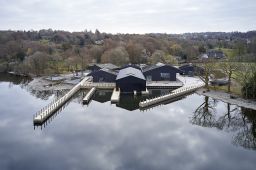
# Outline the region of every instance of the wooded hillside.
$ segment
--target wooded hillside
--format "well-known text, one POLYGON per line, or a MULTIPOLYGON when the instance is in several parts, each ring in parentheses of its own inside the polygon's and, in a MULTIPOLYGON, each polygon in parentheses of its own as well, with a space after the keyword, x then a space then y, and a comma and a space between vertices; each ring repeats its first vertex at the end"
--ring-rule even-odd
POLYGON ((0 31, 0 72, 9 71, 14 71, 19 73, 39 75, 60 73, 70 71, 85 69, 88 64, 93 62, 100 63, 106 63, 110 62, 114 64, 121 65, 128 63, 154 63, 161 62, 174 64, 180 62, 190 62, 198 59, 200 55, 205 53, 211 49, 216 49, 221 50, 225 53, 235 50, 237 51, 237 61, 251 61, 256 62, 256 31, 244 33, 237 32, 227 33, 216 32, 202 33, 170 34, 147 34, 143 35, 135 34, 114 34, 101 33, 97 30, 94 32, 89 31, 79 32, 55 31, 48 29, 49 30, 31 31, 0 31))

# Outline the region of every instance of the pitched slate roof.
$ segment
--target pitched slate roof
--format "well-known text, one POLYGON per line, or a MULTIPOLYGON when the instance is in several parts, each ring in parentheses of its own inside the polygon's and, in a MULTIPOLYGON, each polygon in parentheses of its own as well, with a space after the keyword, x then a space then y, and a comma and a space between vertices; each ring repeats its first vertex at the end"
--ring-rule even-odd
POLYGON ((151 70, 156 69, 161 67, 166 66, 170 67, 174 69, 178 72, 181 73, 179 72, 183 72, 181 70, 173 66, 164 64, 156 64, 158 65, 153 65, 144 67, 143 69, 143 73, 147 72, 151 70))
POLYGON ((95 65, 103 69, 103 68, 108 69, 113 69, 111 70, 116 69, 119 67, 111 63, 106 63, 104 64, 91 64, 91 66, 95 65))
POLYGON ((92 76, 91 75, 96 73, 100 71, 102 71, 115 75, 117 75, 117 72, 109 69, 104 68, 90 73, 89 72, 88 76, 92 76))
POLYGON ((124 66, 120 68, 120 70, 128 67, 132 67, 136 69, 141 70, 140 66, 139 66, 135 64, 127 64, 129 65, 124 65, 124 66))
POLYGON ((118 74, 116 80, 121 79, 126 77, 131 76, 144 80, 145 80, 145 78, 141 71, 135 68, 131 67, 126 67, 128 68, 121 69, 118 74))

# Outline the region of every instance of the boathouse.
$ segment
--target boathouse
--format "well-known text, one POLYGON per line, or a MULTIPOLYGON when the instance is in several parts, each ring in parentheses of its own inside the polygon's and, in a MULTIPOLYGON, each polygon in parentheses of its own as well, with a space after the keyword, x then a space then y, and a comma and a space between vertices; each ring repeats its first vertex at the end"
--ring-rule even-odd
POLYGON ((90 64, 88 67, 89 70, 93 72, 101 69, 102 69, 117 70, 118 68, 119 67, 111 63, 106 63, 104 64, 90 64))
POLYGON ((136 91, 138 92, 145 91, 146 89, 146 81, 144 76, 141 70, 131 67, 127 67, 125 68, 120 70, 116 78, 116 87, 119 88, 120 88, 121 92, 129 93, 132 92, 136 91))
POLYGON ((181 69, 183 73, 183 75, 193 76, 195 75, 199 75, 203 74, 204 69, 201 67, 194 65, 190 63, 191 64, 186 64, 179 67, 180 71, 181 69))
POLYGON ((93 82, 115 82, 117 76, 117 72, 114 71, 109 69, 99 69, 101 70, 94 71, 88 74, 88 76, 91 76, 93 78, 93 82))
POLYGON ((161 63, 161 64, 154 65, 143 68, 143 73, 146 78, 147 81, 176 81, 176 74, 179 73, 181 74, 182 72, 181 70, 177 68, 170 65, 164 64, 161 63))

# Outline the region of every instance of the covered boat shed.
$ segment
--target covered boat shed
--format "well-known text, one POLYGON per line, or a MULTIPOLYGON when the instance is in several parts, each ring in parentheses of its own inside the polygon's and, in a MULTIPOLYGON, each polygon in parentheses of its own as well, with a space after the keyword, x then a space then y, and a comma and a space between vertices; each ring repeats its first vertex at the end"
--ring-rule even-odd
POLYGON ((147 90, 146 89, 146 80, 141 70, 131 67, 127 67, 125 68, 120 70, 116 78, 116 87, 119 88, 120 88, 121 92, 130 93, 135 91, 139 92, 147 90))
POLYGON ((119 67, 111 63, 106 63, 104 64, 90 64, 88 67, 88 69, 92 71, 92 72, 102 69, 117 70, 118 68, 119 67))
POLYGON ((154 65, 143 68, 143 73, 146 78, 147 81, 176 81, 176 74, 179 73, 181 74, 182 72, 181 70, 177 68, 170 65, 164 64, 157 64, 159 65, 154 65))
POLYGON ((196 75, 202 75, 204 71, 205 70, 201 67, 191 64, 186 64, 179 67, 179 69, 183 71, 183 75, 193 76, 196 75))
POLYGON ((90 75, 93 79, 93 82, 115 82, 117 75, 117 73, 115 71, 107 69, 102 69, 95 71, 88 74, 89 77, 90 75))

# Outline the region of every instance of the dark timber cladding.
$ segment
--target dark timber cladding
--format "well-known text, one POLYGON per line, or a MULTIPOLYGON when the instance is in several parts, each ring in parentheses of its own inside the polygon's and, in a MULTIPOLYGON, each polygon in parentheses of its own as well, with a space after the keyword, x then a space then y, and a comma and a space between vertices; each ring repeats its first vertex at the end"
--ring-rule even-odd
POLYGON ((117 75, 118 74, 114 71, 107 69, 102 69, 95 71, 88 74, 88 76, 92 76, 93 78, 93 82, 115 82, 117 75))
POLYGON ((118 74, 116 80, 116 84, 117 88, 120 88, 121 92, 127 92, 129 93, 134 91, 135 90, 138 92, 145 91, 146 89, 146 81, 144 76, 141 71, 141 70, 131 67, 126 67, 128 68, 121 69, 118 74))
POLYGON ((184 65, 179 67, 180 69, 181 70, 182 70, 184 75, 187 75, 191 76, 203 74, 204 69, 198 66, 197 66, 190 64, 186 64, 184 65))
POLYGON ((160 64, 162 65, 155 65, 143 68, 143 73, 148 81, 176 81, 176 73, 180 73, 181 75, 182 71, 181 70, 177 68, 170 65, 160 64))

